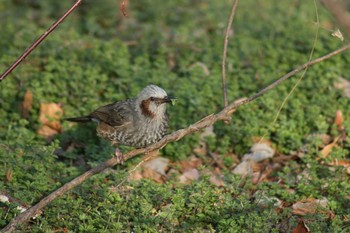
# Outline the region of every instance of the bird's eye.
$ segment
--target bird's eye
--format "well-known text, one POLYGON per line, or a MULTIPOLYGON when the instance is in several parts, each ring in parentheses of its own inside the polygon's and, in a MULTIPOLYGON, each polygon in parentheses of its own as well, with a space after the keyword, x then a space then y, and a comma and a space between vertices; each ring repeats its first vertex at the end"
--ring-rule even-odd
POLYGON ((153 101, 156 99, 154 97, 150 97, 150 100, 153 101))

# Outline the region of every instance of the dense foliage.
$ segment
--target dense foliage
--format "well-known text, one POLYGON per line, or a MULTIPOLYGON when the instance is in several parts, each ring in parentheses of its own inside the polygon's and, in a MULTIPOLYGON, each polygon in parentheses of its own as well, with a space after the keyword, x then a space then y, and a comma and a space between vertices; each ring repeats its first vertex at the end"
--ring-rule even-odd
MULTIPOLYGON (((62 121, 62 131, 49 141, 38 134, 41 103, 59 103, 62 107, 65 117, 83 115, 101 105, 135 96, 146 84, 157 84, 178 98, 177 104, 168 109, 171 117, 170 131, 186 127, 197 120, 222 108, 221 75, 221 58, 224 32, 232 1, 187 0, 167 1, 156 0, 128 1, 127 18, 122 15, 119 1, 110 0, 100 1, 87 0, 15 70, 0 85, 0 193, 4 192, 23 203, 31 205, 87 169, 112 156, 114 147, 96 136, 93 124, 79 126, 62 121), (28 116, 23 116, 19 108, 28 89, 33 97, 28 116)), ((237 110, 230 124, 219 123, 214 126, 214 135, 205 140, 209 153, 216 152, 223 160, 227 169, 221 168, 224 187, 216 187, 205 174, 190 184, 179 184, 177 176, 167 178, 167 182, 157 183, 149 179, 131 180, 115 188, 141 160, 134 159, 112 171, 97 175, 49 205, 40 216, 21 227, 27 231, 36 232, 65 231, 84 232, 133 230, 137 232, 180 231, 202 232, 206 231, 257 232, 287 232, 296 227, 301 217, 292 213, 291 204, 307 198, 327 198, 332 216, 320 213, 301 216, 313 232, 350 232, 350 190, 349 175, 343 167, 328 167, 326 163, 336 159, 349 161, 350 143, 345 140, 332 150, 323 163, 316 159, 324 145, 316 135, 327 135, 333 139, 340 135, 333 123, 335 112, 341 110, 345 120, 343 124, 345 129, 350 129, 350 99, 333 86, 340 76, 349 79, 349 53, 344 53, 309 69, 300 84, 287 101, 276 122, 273 121, 284 99, 296 83, 298 76, 286 82, 256 101, 237 110), (254 138, 263 137, 271 142, 278 153, 288 156, 302 151, 304 155, 292 160, 273 173, 270 180, 256 184, 231 172, 234 161, 225 155, 232 153, 241 158, 254 143, 254 138), (258 200, 265 196, 278 198, 283 201, 283 208, 276 208, 273 202, 258 206, 258 200), (306 171, 309 178, 297 179, 298 174, 306 171)), ((240 1, 229 46, 227 62, 229 100, 251 95, 294 68, 308 60, 317 29, 315 9, 312 1, 240 1)), ((69 7, 72 1, 36 0, 0 0, 0 71, 4 71, 15 59, 69 7)), ((329 30, 337 28, 319 5, 320 26, 314 57, 318 57, 342 46, 343 42, 331 36, 329 30)), ((198 133, 166 146, 160 153, 174 162, 185 161, 202 142, 198 133)), ((0 227, 5 226, 18 212, 14 203, 0 203, 0 227)), ((212 163, 205 162, 198 170, 213 169, 212 163)), ((201 157, 202 161, 209 161, 211 157, 207 154, 201 157)))

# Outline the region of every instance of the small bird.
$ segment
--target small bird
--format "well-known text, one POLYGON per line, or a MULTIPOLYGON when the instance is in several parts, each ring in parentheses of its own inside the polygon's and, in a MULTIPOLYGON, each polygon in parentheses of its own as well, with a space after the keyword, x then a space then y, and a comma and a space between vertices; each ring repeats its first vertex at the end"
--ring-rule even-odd
MULTIPOLYGON (((168 127, 168 116, 166 112, 166 103, 169 103, 175 100, 175 98, 169 97, 163 89, 155 85, 148 85, 140 92, 136 98, 129 99, 102 106, 86 116, 69 118, 64 119, 73 122, 81 122, 83 123, 93 121, 98 123, 97 130, 97 135, 110 141, 115 145, 121 144, 138 148, 146 147, 160 140, 165 134, 168 127)), ((114 154, 122 163, 124 160, 123 156, 117 146, 114 154)))

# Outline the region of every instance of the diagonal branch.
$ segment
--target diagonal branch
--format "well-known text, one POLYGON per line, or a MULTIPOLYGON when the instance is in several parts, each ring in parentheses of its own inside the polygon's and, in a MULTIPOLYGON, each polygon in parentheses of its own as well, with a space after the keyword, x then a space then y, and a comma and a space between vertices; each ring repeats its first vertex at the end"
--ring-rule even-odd
MULTIPOLYGON (((189 134, 193 133, 211 125, 218 121, 227 119, 232 113, 236 109, 240 106, 249 103, 271 90, 282 82, 308 67, 328 59, 338 54, 350 49, 350 43, 349 45, 334 51, 328 54, 308 62, 302 65, 278 79, 265 88, 248 98, 240 99, 231 103, 217 114, 212 114, 207 116, 186 128, 181 129, 166 136, 158 142, 146 148, 133 150, 124 155, 126 161, 140 154, 147 153, 157 149, 161 149, 169 143, 175 141, 177 141, 189 134)), ((4 232, 10 232, 14 231, 16 226, 22 224, 38 213, 43 208, 51 202, 82 183, 90 177, 101 172, 107 168, 115 166, 119 163, 117 158, 113 157, 72 180, 61 187, 44 198, 35 205, 11 220, 11 221, 6 227, 1 230, 4 232)))
POLYGON ((227 94, 226 73, 226 60, 227 54, 228 40, 232 24, 235 14, 238 5, 238 1, 240 0, 235 0, 232 7, 231 12, 227 25, 225 35, 223 52, 222 59, 222 87, 223 91, 224 107, 227 107, 228 103, 227 94))
POLYGON ((83 0, 77 0, 75 4, 69 9, 65 12, 63 16, 60 18, 46 31, 26 50, 7 70, 0 76, 0 82, 8 76, 24 59, 41 43, 60 23, 64 21, 66 17, 70 14, 81 4, 83 0))

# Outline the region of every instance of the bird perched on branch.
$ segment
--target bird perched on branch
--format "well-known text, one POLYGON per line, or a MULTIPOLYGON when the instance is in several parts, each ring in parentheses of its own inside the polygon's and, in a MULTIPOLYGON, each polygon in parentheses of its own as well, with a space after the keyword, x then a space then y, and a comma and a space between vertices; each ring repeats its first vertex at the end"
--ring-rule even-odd
MULTIPOLYGON (((98 123, 97 130, 97 135, 110 141, 115 145, 121 144, 138 148, 146 147, 160 140, 164 135, 168 127, 168 116, 166 113, 166 103, 173 102, 176 98, 168 97, 166 92, 161 88, 155 85, 148 85, 140 92, 136 98, 124 100, 103 106, 97 109, 88 115, 87 116, 68 118, 64 119, 73 122, 81 122, 81 123, 93 121, 98 123)), ((124 159, 122 154, 117 147, 114 155, 122 162, 124 159)))

